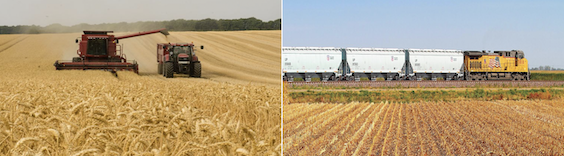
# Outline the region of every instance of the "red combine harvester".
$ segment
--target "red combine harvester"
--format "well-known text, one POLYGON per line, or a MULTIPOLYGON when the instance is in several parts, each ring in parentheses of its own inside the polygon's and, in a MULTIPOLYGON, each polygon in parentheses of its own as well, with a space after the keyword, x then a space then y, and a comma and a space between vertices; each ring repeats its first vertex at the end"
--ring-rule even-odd
MULTIPOLYGON (((201 77, 201 65, 199 60, 195 53, 196 48, 194 48, 194 43, 161 43, 157 45, 157 51, 158 73, 168 78, 172 78, 175 73, 179 73, 188 74, 192 77, 201 77)), ((201 46, 200 49, 204 49, 204 46, 201 46)))
POLYGON ((56 70, 105 70, 115 72, 116 71, 129 70, 138 73, 138 66, 137 62, 133 60, 127 61, 125 55, 122 50, 122 46, 118 44, 120 39, 124 39, 139 36, 156 33, 160 32, 165 35, 169 35, 168 31, 165 29, 142 32, 121 36, 108 35, 108 33, 113 33, 113 31, 84 31, 80 41, 76 38, 76 43, 79 43, 79 48, 77 51, 78 57, 73 57, 72 62, 59 60, 54 63, 56 70))

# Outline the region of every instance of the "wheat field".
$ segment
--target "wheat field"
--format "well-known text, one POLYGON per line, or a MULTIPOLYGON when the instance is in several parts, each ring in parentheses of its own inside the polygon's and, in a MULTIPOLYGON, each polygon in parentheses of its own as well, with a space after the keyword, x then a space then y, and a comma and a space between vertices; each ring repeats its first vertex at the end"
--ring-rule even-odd
POLYGON ((257 77, 241 77, 238 73, 252 70, 263 63, 271 61, 272 65, 263 67, 276 69, 273 73, 278 73, 279 67, 280 31, 244 31, 240 32, 173 32, 167 37, 157 34, 122 40, 128 59, 136 59, 140 65, 140 75, 129 72, 118 72, 118 78, 106 71, 56 71, 52 65, 56 60, 69 59, 75 56, 77 47, 73 40, 81 34, 0 35, 0 115, 0 153, 8 155, 207 155, 279 155, 282 149, 280 111, 281 111, 280 84, 274 81, 280 78, 267 73, 257 77), (203 70, 202 79, 179 76, 169 80, 156 74, 156 60, 153 59, 157 41, 162 42, 174 37, 181 39, 188 39, 195 35, 194 43, 199 46, 197 37, 208 40, 203 42, 205 49, 197 52, 202 62, 203 70), (247 49, 246 53, 254 53, 256 58, 245 58, 232 60, 251 64, 249 68, 231 66, 219 58, 231 53, 236 56, 242 49, 247 49), (236 48, 223 45, 237 45, 241 47, 236 48), (278 64, 272 60, 276 57, 278 53, 278 64), (245 59, 258 59, 254 63, 245 59))
POLYGON ((564 103, 562 99, 551 100, 507 101, 503 100, 495 101, 424 102, 412 103, 360 103, 338 104, 294 104, 284 105, 284 155, 291 155, 560 155, 564 154, 564 103))

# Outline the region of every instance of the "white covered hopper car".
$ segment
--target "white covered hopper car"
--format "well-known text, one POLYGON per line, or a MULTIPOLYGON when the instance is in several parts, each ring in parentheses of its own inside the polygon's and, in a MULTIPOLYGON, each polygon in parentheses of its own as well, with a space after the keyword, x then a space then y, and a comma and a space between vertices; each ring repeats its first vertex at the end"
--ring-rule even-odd
POLYGON ((402 73, 402 69, 405 63, 405 50, 401 49, 381 48, 345 48, 347 60, 350 67, 350 71, 352 75, 356 81, 360 81, 360 79, 364 77, 374 81, 378 78, 383 78, 387 80, 398 80, 404 76, 405 72, 402 73))
POLYGON ((407 49, 409 62, 405 63, 412 67, 412 73, 410 70, 408 73, 408 79, 415 79, 419 80, 424 79, 436 80, 437 78, 441 78, 445 80, 457 80, 463 78, 464 74, 463 70, 464 64, 464 56, 463 51, 459 50, 428 49, 407 49))
POLYGON ((313 78, 318 78, 323 81, 332 80, 337 80, 338 76, 337 72, 342 59, 342 53, 340 48, 328 47, 282 47, 282 60, 283 66, 282 73, 284 81, 292 81, 296 78, 299 78, 309 82, 313 78))

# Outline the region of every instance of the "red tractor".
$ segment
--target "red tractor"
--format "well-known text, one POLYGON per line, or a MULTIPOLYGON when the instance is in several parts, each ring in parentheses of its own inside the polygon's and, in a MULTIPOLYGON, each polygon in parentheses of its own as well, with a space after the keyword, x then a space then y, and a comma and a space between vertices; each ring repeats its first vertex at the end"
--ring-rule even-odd
MULTIPOLYGON (((201 65, 199 60, 195 53, 194 43, 161 43, 157 45, 157 51, 158 73, 168 78, 172 78, 175 73, 179 73, 188 74, 192 77, 201 77, 201 65)), ((204 45, 199 48, 204 49, 204 45)))
POLYGON ((91 69, 106 70, 114 72, 120 70, 129 70, 138 73, 138 63, 132 60, 127 61, 125 55, 122 50, 122 46, 118 44, 120 39, 124 39, 139 36, 156 33, 160 32, 165 35, 169 35, 168 31, 165 29, 156 30, 115 37, 114 35, 108 35, 108 33, 113 33, 113 31, 85 31, 80 40, 76 39, 75 43, 79 43, 79 48, 77 51, 78 57, 73 57, 72 62, 65 62, 58 60, 54 63, 56 70, 89 70, 91 69))

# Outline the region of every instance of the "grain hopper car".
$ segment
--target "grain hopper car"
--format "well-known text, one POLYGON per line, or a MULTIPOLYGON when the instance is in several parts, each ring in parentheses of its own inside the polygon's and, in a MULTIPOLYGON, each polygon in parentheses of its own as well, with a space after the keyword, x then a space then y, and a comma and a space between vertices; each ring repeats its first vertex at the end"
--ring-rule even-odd
POLYGON ((341 65, 341 61, 347 60, 342 57, 346 56, 342 50, 341 52, 341 48, 327 47, 284 47, 283 50, 282 59, 284 63, 282 73, 284 81, 288 81, 292 82, 295 79, 299 79, 307 81, 311 81, 313 77, 313 79, 318 79, 323 81, 334 80, 340 79, 343 73, 338 71, 341 65))
POLYGON ((447 80, 457 80, 462 79, 464 74, 463 69, 464 60, 463 59, 463 52, 460 50, 427 49, 406 49, 406 51, 409 62, 406 62, 406 65, 411 67, 412 72, 408 72, 408 79, 413 80, 435 80, 440 79, 447 80))
POLYGON ((405 76, 405 72, 401 72, 405 62, 405 56, 406 58, 405 50, 401 49, 385 48, 346 48, 347 62, 349 63, 351 75, 355 81, 360 81, 361 78, 365 78, 374 81, 376 81, 378 78, 391 81, 392 80, 399 80, 405 76))

